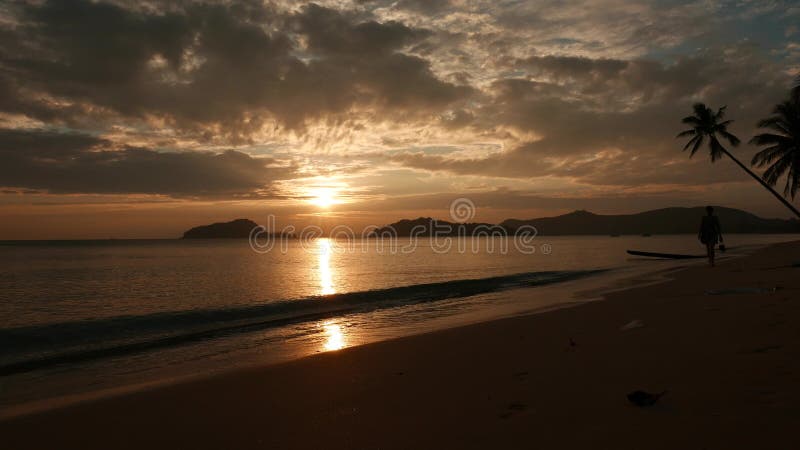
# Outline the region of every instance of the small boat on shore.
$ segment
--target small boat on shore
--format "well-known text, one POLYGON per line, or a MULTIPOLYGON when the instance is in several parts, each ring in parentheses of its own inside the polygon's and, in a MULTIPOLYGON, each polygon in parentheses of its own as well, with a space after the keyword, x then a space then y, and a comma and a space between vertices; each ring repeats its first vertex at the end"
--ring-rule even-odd
POLYGON ((627 250, 627 253, 634 256, 650 257, 654 258, 671 259, 692 259, 705 258, 707 255, 698 255, 676 254, 665 253, 649 252, 633 250, 627 250))

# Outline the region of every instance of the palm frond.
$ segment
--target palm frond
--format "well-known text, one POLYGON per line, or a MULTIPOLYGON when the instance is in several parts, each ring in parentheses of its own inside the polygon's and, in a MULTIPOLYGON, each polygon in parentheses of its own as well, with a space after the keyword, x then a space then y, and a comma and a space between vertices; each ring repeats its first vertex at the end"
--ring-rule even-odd
POLYGON ((703 144, 704 140, 704 136, 702 135, 698 135, 692 146, 690 153, 690 158, 693 157, 698 150, 703 144))
POLYGON ((718 127, 723 128, 727 127, 729 125, 735 121, 733 120, 727 120, 717 124, 718 127))
POLYGON ((791 164, 791 160, 790 155, 785 155, 777 160, 774 164, 767 168, 762 177, 769 185, 774 186, 778 180, 789 168, 791 164))
POLYGON ((769 133, 765 133, 756 135, 748 143, 761 146, 764 145, 791 145, 792 139, 786 136, 769 133))
POLYGON ((761 167, 768 166, 762 175, 763 180, 773 187, 785 174, 784 196, 790 196, 794 198, 800 186, 800 128, 800 77, 798 77, 798 84, 794 87, 789 99, 778 104, 772 109, 772 115, 758 122, 759 127, 773 132, 757 134, 750 140, 751 144, 766 147, 754 155, 750 165, 761 167))
POLYGON ((704 141, 704 135, 701 134, 697 136, 697 139, 694 144, 691 150, 690 154, 690 158, 693 157, 703 143, 704 141))
POLYGON ((766 119, 759 121, 757 125, 760 128, 769 128, 779 132, 785 135, 790 134, 789 128, 790 127, 785 119, 779 116, 773 116, 766 119))
MULTIPOLYGON (((751 165, 759 167, 768 166, 762 175, 762 179, 769 185, 774 186, 782 176, 786 176, 783 195, 794 198, 800 187, 800 75, 799 75, 788 99, 776 105, 772 111, 772 115, 758 122, 758 127, 775 132, 757 134, 750 140, 751 144, 766 147, 754 155, 751 161, 751 165)), ((800 216, 796 209, 792 208, 790 204, 785 203, 791 209, 800 216)))
POLYGON ((792 101, 785 101, 775 106, 773 113, 781 118, 784 122, 790 123, 796 119, 798 112, 798 102, 792 101))
POLYGON ((769 164, 777 158, 781 156, 787 152, 786 147, 779 145, 775 145, 764 149, 760 151, 754 155, 751 161, 751 165, 759 167, 769 164))
POLYGON ((717 112, 714 116, 714 119, 718 121, 725 117, 725 111, 727 107, 726 105, 721 107, 720 107, 717 112))
POLYGON ((678 138, 689 136, 693 136, 697 134, 697 131, 694 129, 690 129, 680 133, 675 137, 678 138))
POLYGON ((725 151, 724 147, 721 144, 716 137, 712 135, 710 138, 710 153, 711 161, 714 162, 722 157, 725 151))
POLYGON ((698 102, 693 105, 693 109, 695 113, 696 116, 701 117, 702 117, 708 114, 709 108, 703 103, 698 102))
POLYGON ((719 132, 721 136, 723 136, 731 145, 735 147, 739 145, 741 141, 740 140, 739 138, 725 130, 720 130, 719 132))
MULTIPOLYGON (((683 151, 685 151, 690 147, 693 145, 700 145, 696 143, 699 141, 702 143, 703 136, 699 134, 693 137, 687 142, 683 148, 683 151)), ((693 152, 697 150, 693 150, 692 153, 693 156, 693 152)))
POLYGON ((700 125, 701 123, 701 119, 695 116, 687 116, 682 119, 681 122, 685 124, 696 125, 700 125))

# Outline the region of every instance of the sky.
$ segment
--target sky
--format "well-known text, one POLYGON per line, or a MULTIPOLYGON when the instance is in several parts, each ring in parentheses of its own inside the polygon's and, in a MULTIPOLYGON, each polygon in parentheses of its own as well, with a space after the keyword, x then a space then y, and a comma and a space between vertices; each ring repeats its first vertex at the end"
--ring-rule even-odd
POLYGON ((246 217, 261 223, 274 214, 280 226, 383 225, 399 219, 429 216, 446 219, 452 200, 467 197, 477 206, 474 220, 491 222, 556 215, 579 209, 606 214, 630 213, 662 207, 714 204, 744 209, 768 217, 790 217, 790 213, 728 159, 712 163, 702 151, 691 160, 675 135, 684 129, 680 121, 699 100, 715 108, 726 105, 732 131, 745 143, 732 151, 746 163, 758 149, 745 144, 756 131, 755 124, 783 99, 800 69, 800 1, 744 0, 612 0, 542 1, 383 0, 172 2, 59 0, 0 3, 0 239, 176 237, 191 226, 246 217))

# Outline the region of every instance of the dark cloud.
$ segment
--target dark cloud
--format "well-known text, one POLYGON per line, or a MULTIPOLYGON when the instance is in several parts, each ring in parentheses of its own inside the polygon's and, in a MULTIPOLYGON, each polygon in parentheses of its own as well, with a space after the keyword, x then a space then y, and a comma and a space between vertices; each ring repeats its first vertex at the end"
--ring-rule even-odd
POLYGON ((307 38, 307 51, 315 57, 308 65, 308 70, 323 81, 326 91, 348 93, 355 104, 378 106, 382 108, 382 115, 391 116, 398 112, 427 114, 441 110, 453 103, 468 97, 473 93, 473 89, 440 80, 432 73, 428 60, 398 52, 402 48, 419 42, 430 34, 427 30, 414 29, 400 23, 391 21, 382 23, 373 21, 355 22, 353 15, 311 4, 290 18, 294 30, 307 38))
POLYGON ((730 65, 720 59, 718 55, 702 54, 689 57, 680 58, 668 65, 654 60, 640 59, 628 60, 551 55, 543 56, 534 56, 515 62, 514 67, 524 69, 533 77, 573 89, 583 97, 600 101, 607 109, 617 107, 620 103, 634 99, 640 104, 667 99, 695 95, 701 89, 716 81, 719 76, 715 71, 716 67, 730 65))
POLYGON ((596 78, 606 79, 619 76, 632 62, 613 59, 593 59, 585 57, 548 55, 544 56, 534 56, 524 59, 519 62, 520 66, 532 68, 534 72, 538 71, 544 74, 553 75, 559 78, 569 77, 570 78, 596 78))
POLYGON ((428 15, 451 11, 454 4, 453 0, 355 0, 355 4, 366 6, 370 8, 390 8, 428 15))
POLYGON ((359 22, 356 15, 324 7, 314 4, 305 6, 299 13, 289 17, 289 22, 294 30, 307 37, 309 50, 315 53, 333 55, 339 54, 348 55, 368 55, 372 56, 389 53, 416 42, 430 34, 427 30, 414 29, 395 21, 379 23, 373 20, 359 22))
POLYGON ((422 40, 428 33, 393 21, 383 23, 312 4, 294 13, 278 12, 271 7, 239 2, 223 5, 187 3, 183 9, 169 9, 156 13, 85 0, 66 0, 27 5, 18 10, 19 25, 0 34, 0 92, 8 99, 0 109, 45 120, 68 119, 70 114, 93 110, 93 104, 127 117, 158 117, 179 128, 203 130, 205 126, 235 142, 244 138, 273 118, 288 128, 302 128, 306 120, 344 113, 354 107, 378 108, 379 117, 400 114, 431 114, 469 95, 472 90, 437 79, 426 60, 399 52, 403 47, 422 40), (72 102, 71 110, 60 106, 66 102, 33 101, 44 94, 72 102))
POLYGON ((41 130, 0 129, 0 155, 7 157, 16 154, 24 154, 27 158, 44 159, 57 159, 70 158, 83 152, 102 146, 111 144, 107 140, 87 134, 73 132, 69 133, 41 130))
POLYGON ((452 4, 452 0, 400 0, 395 5, 396 8, 403 9, 425 14, 433 14, 440 13, 447 10, 452 4))
MULTIPOLYGON (((711 167, 701 155, 693 162, 679 152, 681 147, 674 137, 681 129, 680 118, 688 114, 692 103, 701 100, 717 106, 729 105, 729 117, 737 120, 732 129, 746 140, 759 117, 785 94, 787 77, 769 61, 744 46, 731 48, 729 53, 704 54, 668 64, 647 60, 594 59, 577 57, 539 56, 520 60, 515 68, 529 71, 529 78, 545 80, 537 82, 527 78, 508 78, 495 81, 491 87, 492 99, 474 112, 476 119, 464 123, 490 131, 501 126, 536 134, 539 138, 518 144, 507 151, 480 158, 451 158, 447 156, 408 152, 392 156, 390 160, 408 167, 464 174, 518 178, 553 176, 569 177, 585 183, 602 185, 687 184, 706 184, 740 179, 740 172, 724 165, 711 167)), ((735 151, 748 161, 753 149, 746 147, 735 151)))
POLYGON ((541 0, 534 2, 509 2, 490 9, 499 26, 517 32, 559 51, 567 51, 578 54, 601 52, 638 52, 653 48, 672 48, 690 39, 695 39, 711 33, 725 21, 725 13, 717 2, 694 2, 663 0, 645 0, 621 2, 614 0, 574 0, 567 2, 560 0, 541 0))
POLYGON ((713 183, 740 181, 746 176, 735 165, 723 162, 713 165, 701 157, 691 160, 680 152, 680 147, 676 143, 670 154, 648 153, 635 154, 623 150, 600 152, 590 155, 569 155, 557 158, 546 158, 538 157, 528 149, 533 144, 524 144, 507 152, 478 158, 450 158, 439 155, 429 155, 418 152, 405 152, 393 155, 388 159, 406 167, 431 171, 444 171, 456 174, 506 178, 536 178, 549 176, 573 179, 583 184, 599 186, 618 186, 633 187, 667 185, 704 186, 713 183))
POLYGON ((84 134, 37 130, 5 130, 0 130, 0 186, 42 190, 54 193, 160 194, 181 197, 249 196, 270 196, 269 187, 274 180, 290 176, 293 169, 272 167, 272 159, 256 158, 232 149, 221 153, 203 152, 167 152, 135 147, 111 148, 109 141, 84 134))
POLYGON ((16 74, 15 82, 31 91, 37 91, 76 102, 104 107, 126 116, 143 117, 147 115, 161 116, 176 123, 225 123, 233 136, 246 131, 245 119, 249 108, 258 108, 297 62, 288 56, 291 47, 287 36, 266 34, 259 25, 239 20, 231 7, 194 4, 185 11, 156 14, 130 10, 114 5, 78 0, 66 0, 26 6, 22 11, 14 40, 5 40, 3 47, 3 65, 7 73, 16 74))

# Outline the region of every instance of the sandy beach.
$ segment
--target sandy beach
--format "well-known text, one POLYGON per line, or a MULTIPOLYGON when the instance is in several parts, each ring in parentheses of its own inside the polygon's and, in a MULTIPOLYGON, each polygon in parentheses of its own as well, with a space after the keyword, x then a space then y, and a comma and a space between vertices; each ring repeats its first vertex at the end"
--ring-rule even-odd
POLYGON ((4 449, 42 448, 362 448, 366 449, 447 448, 624 448, 672 449, 793 448, 800 419, 800 295, 800 268, 790 266, 800 259, 800 241, 766 247, 746 257, 723 261, 718 267, 695 266, 671 273, 670 281, 609 293, 606 300, 540 314, 495 321, 346 349, 282 364, 227 373, 223 375, 75 405, 0 422, 4 449), (669 392, 654 407, 640 408, 628 403, 626 393, 638 389, 669 392))

